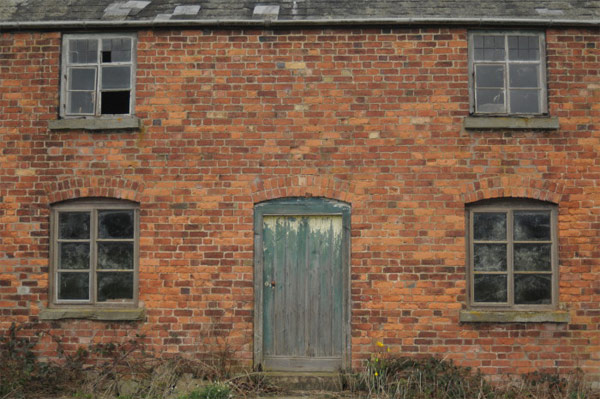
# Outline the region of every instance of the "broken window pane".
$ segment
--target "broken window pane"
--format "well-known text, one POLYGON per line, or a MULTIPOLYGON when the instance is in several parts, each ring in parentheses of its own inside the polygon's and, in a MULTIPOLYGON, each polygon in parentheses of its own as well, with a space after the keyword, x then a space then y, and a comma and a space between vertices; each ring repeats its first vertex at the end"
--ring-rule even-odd
POLYGON ((89 274, 87 273, 62 272, 58 274, 58 299, 65 300, 89 300, 89 274))
POLYGON ((514 239, 518 241, 551 240, 550 219, 550 212, 515 211, 514 216, 514 239))
POLYGON ((102 68, 102 80, 101 89, 130 89, 130 78, 131 72, 130 66, 106 66, 102 68))
POLYGON ((102 39, 102 63, 119 62, 127 62, 131 61, 131 39, 127 38, 114 38, 110 39, 102 39))
POLYGON ((505 108, 504 105, 504 91, 501 89, 479 89, 476 91, 477 99, 476 101, 477 105, 477 110, 480 112, 503 112, 505 108))
POLYGON ((508 36, 509 60, 539 60, 540 56, 539 42, 539 38, 536 36, 508 36))
POLYGON ((505 56, 505 51, 504 36, 475 35, 474 38, 474 56, 475 60, 482 60, 495 61, 504 60, 505 56))
POLYGON ((519 64, 514 64, 509 66, 510 87, 519 87, 534 88, 538 87, 539 68, 537 65, 519 64))
POLYGON ((95 90, 95 68, 71 68, 69 71, 68 81, 69 83, 69 90, 95 90))
POLYGON ((63 242, 59 244, 59 269, 89 269, 90 253, 90 244, 86 242, 80 242, 76 243, 70 242, 63 242))
POLYGON ((545 274, 530 274, 524 275, 516 273, 514 282, 515 304, 551 304, 552 288, 551 275, 545 274))
POLYGON ((94 114, 93 92, 78 91, 78 92, 68 92, 69 110, 70 114, 94 114))
POLYGON ((478 88, 484 87, 491 88, 500 88, 504 87, 504 67, 495 65, 477 65, 476 68, 476 84, 478 88))
POLYGON ((494 213, 486 212, 484 213, 474 213, 474 219, 473 223, 474 227, 474 239, 484 241, 501 241, 506 240, 506 213, 494 213))
POLYGON ((69 40, 69 59, 70 63, 80 63, 84 64, 97 62, 98 48, 98 41, 95 39, 79 39, 75 40, 69 40))
POLYGON ((61 212, 59 215, 59 238, 64 239, 89 239, 90 229, 90 214, 87 212, 61 212))
POLYGON ((474 267, 476 271, 507 271, 507 257, 506 244, 474 244, 474 267))
POLYGON ((103 269, 133 269, 133 242, 98 242, 98 268, 103 269))
POLYGON ((106 211, 98 211, 98 234, 99 238, 116 238, 118 239, 133 238, 133 229, 134 216, 133 211, 125 210, 110 210, 106 211))
POLYGON ((125 91, 118 91, 102 92, 101 96, 101 114, 105 115, 116 114, 128 114, 130 107, 130 91, 129 90, 125 91))
POLYGON ((497 302, 502 303, 507 302, 507 279, 506 275, 474 275, 474 298, 475 302, 497 302))
POLYGON ((510 104, 512 113, 539 113, 540 110, 539 105, 539 96, 540 92, 537 90, 510 90, 510 104))
POLYGON ((551 244, 514 244, 514 266, 516 271, 551 271, 551 244))
POLYGON ((113 300, 125 299, 129 300, 133 299, 133 273, 129 272, 99 272, 97 275, 97 300, 101 302, 113 300))

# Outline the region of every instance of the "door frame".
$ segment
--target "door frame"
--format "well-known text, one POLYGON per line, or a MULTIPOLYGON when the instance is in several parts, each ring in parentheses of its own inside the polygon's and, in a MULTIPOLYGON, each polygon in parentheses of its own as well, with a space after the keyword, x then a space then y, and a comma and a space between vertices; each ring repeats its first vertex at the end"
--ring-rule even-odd
POLYGON ((350 369, 351 363, 350 318, 351 309, 350 304, 350 242, 351 220, 351 205, 340 201, 318 197, 287 197, 267 201, 255 204, 254 211, 254 369, 261 369, 263 362, 263 291, 264 287, 263 274, 263 216, 342 216, 342 246, 341 250, 342 266, 342 363, 342 370, 350 369))

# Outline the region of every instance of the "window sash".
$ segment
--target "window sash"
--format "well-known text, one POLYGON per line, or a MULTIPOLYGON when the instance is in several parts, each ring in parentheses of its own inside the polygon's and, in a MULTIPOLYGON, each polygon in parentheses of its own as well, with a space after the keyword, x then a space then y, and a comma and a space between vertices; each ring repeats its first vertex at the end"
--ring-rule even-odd
POLYGON ((139 246, 139 208, 133 204, 126 204, 118 200, 102 201, 93 201, 83 200, 77 203, 56 205, 51 211, 51 237, 50 256, 51 262, 50 285, 50 292, 53 305, 61 306, 68 305, 83 305, 103 307, 136 306, 138 302, 139 246), (133 238, 107 238, 103 239, 98 237, 98 213, 103 210, 124 210, 133 212, 133 238), (133 277, 133 294, 131 299, 123 299, 98 301, 98 273, 131 273, 133 277), (101 269, 98 265, 98 244, 103 242, 119 242, 132 243, 133 249, 133 264, 131 269, 113 268, 101 269), (88 212, 90 216, 90 235, 88 239, 61 239, 59 235, 59 215, 66 212, 88 212), (88 269, 63 269, 59 263, 60 243, 90 243, 89 255, 90 259, 88 269), (85 273, 89 274, 88 282, 89 286, 89 292, 88 299, 59 299, 60 273, 85 273))
POLYGON ((134 115, 135 95, 136 53, 137 43, 135 35, 127 34, 69 34, 63 36, 63 40, 61 84, 61 102, 60 113, 62 117, 106 117, 110 118, 115 116, 130 115, 134 115), (71 98, 70 94, 74 92, 84 92, 84 90, 74 90, 70 89, 69 74, 72 69, 95 69, 95 78, 93 90, 85 90, 92 93, 92 112, 72 112, 71 107, 71 98), (120 61, 102 62, 102 41, 105 39, 127 39, 131 40, 131 47, 130 51, 131 57, 129 61, 120 61), (118 114, 102 114, 102 92, 119 92, 121 91, 129 91, 129 102, 128 113, 118 114), (129 78, 128 87, 124 88, 102 89, 103 75, 103 68, 107 67, 129 67, 129 78), (78 40, 93 40, 97 42, 96 50, 97 54, 97 58, 95 62, 84 63, 82 62, 71 62, 71 46, 73 42, 78 40))
POLYGON ((469 33, 469 76, 471 112, 475 114, 497 115, 539 115, 547 113, 546 85, 545 56, 545 39, 543 33, 526 31, 477 31, 469 33), (510 60, 509 55, 509 46, 508 42, 510 36, 520 36, 537 37, 539 45, 539 58, 535 60, 510 60), (502 36, 504 43, 504 56, 502 60, 481 59, 475 60, 475 37, 489 37, 491 36, 502 36), (537 87, 511 87, 509 71, 511 65, 533 65, 538 68, 537 87), (503 87, 494 87, 478 86, 477 68, 481 66, 503 66, 503 87), (529 112, 513 111, 511 102, 518 92, 522 93, 527 90, 537 92, 537 106, 538 112, 529 112), (497 90, 502 94, 503 104, 488 110, 483 109, 480 98, 483 93, 479 90, 497 90))
POLYGON ((467 215, 467 237, 468 249, 467 253, 468 265, 468 288, 469 306, 478 308, 495 309, 537 310, 555 308, 558 300, 558 265, 557 216, 556 208, 549 205, 512 204, 507 206, 497 205, 476 205, 468 208, 467 215), (515 304, 515 277, 523 275, 543 275, 551 277, 551 295, 549 304, 515 304), (548 212, 550 216, 550 240, 514 240, 514 213, 519 211, 548 212), (530 271, 515 270, 514 259, 514 244, 529 244, 550 244, 550 270, 530 271), (506 213, 506 240, 493 241, 489 240, 474 240, 474 233, 475 229, 474 222, 474 213, 506 213), (474 252, 475 244, 507 244, 506 252, 506 271, 475 271, 475 259, 474 252), (506 302, 475 302, 475 277, 479 275, 489 275, 506 276, 506 282, 507 298, 506 302))

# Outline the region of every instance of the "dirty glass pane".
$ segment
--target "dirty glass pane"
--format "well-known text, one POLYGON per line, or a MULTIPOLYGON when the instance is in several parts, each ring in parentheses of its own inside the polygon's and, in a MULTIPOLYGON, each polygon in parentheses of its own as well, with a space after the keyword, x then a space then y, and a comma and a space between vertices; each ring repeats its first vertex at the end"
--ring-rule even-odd
POLYGON ((102 39, 102 63, 119 62, 127 62, 131 61, 131 38, 114 38, 110 39, 102 39))
POLYGON ((510 90, 510 99, 511 113, 540 113, 539 102, 539 98, 540 92, 537 90, 510 90))
POLYGON ((95 90, 95 68, 70 68, 67 80, 69 84, 69 90, 95 90))
POLYGON ((552 280, 550 275, 543 274, 527 275, 515 274, 514 281, 514 286, 515 304, 551 304, 552 287, 551 289, 552 280))
POLYGON ((133 242, 98 242, 98 256, 97 260, 99 269, 133 269, 133 242))
POLYGON ((500 88, 504 87, 504 66, 492 65, 477 65, 475 75, 476 73, 476 86, 479 88, 483 87, 494 88, 500 88))
POLYGON ((475 271, 507 271, 507 257, 506 244, 474 244, 474 265, 475 271))
POLYGON ((516 271, 551 271, 551 244, 514 244, 514 266, 516 271))
POLYGON ((506 240, 506 235, 507 231, 506 224, 506 213, 487 213, 474 213, 474 240, 493 241, 499 241, 506 240))
POLYGON ((514 64, 509 66, 509 77, 510 87, 518 87, 535 88, 539 87, 538 83, 539 69, 538 65, 518 64, 514 64))
POLYGON ((478 112, 504 112, 505 109, 504 104, 504 91, 501 89, 477 89, 476 92, 476 104, 478 112))
POLYGON ((89 239, 90 233, 90 214, 87 212, 59 212, 59 239, 89 239))
POLYGON ((107 66, 102 68, 102 82, 101 89, 125 89, 130 88, 130 66, 107 66))
POLYGON ((98 212, 98 234, 99 238, 116 238, 118 239, 133 238, 134 226, 133 227, 134 217, 134 213, 130 210, 107 210, 98 212))
POLYGON ((97 275, 97 300, 100 302, 112 300, 126 299, 129 300, 133 299, 133 273, 129 272, 99 272, 97 275))
POLYGON ((495 61, 504 60, 505 56, 505 51, 504 36, 494 36, 474 35, 474 60, 482 60, 495 61))
POLYGON ((78 39, 74 40, 69 40, 69 63, 97 63, 98 45, 98 41, 95 39, 78 39))
POLYGON ((69 111, 67 111, 71 114, 94 114, 93 92, 85 92, 81 91, 79 92, 68 92, 69 111))
POLYGON ((62 272, 58 274, 58 299, 75 300, 89 300, 89 274, 87 273, 62 272))
POLYGON ((508 36, 509 60, 539 60, 540 56, 539 44, 539 40, 538 36, 508 36))
POLYGON ((59 244, 59 269, 89 269, 90 251, 90 244, 86 242, 79 242, 75 243, 71 242, 63 242, 59 244))
POLYGON ((507 279, 506 275, 474 275, 474 302, 507 302, 507 279))
POLYGON ((551 240, 550 217, 550 212, 515 211, 514 216, 514 239, 518 241, 551 240))

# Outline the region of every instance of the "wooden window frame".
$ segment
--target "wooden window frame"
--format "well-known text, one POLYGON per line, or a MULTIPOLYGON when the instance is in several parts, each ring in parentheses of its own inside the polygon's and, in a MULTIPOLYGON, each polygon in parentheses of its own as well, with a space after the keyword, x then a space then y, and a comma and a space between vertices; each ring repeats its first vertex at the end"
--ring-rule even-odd
POLYGON ((50 263, 49 286, 50 298, 49 307, 60 308, 64 307, 93 308, 138 308, 139 274, 139 204, 125 200, 107 199, 81 199, 57 204, 52 207, 50 215, 50 263), (129 239, 111 239, 106 241, 133 241, 133 296, 132 300, 98 302, 96 282, 98 270, 97 265, 97 243, 101 241, 97 236, 98 210, 132 210, 134 215, 133 238, 129 239), (89 300, 58 300, 58 275, 59 271, 58 260, 59 227, 58 218, 60 212, 90 212, 90 256, 89 281, 90 291, 89 300))
POLYGON ((472 115, 493 116, 540 116, 548 114, 547 88, 546 61, 546 48, 545 33, 540 31, 514 30, 482 30, 468 32, 468 43, 470 111, 472 115), (539 106, 540 112, 536 113, 524 113, 512 112, 510 109, 510 94, 508 78, 508 73, 509 65, 516 64, 537 64, 539 65, 539 76, 540 93, 539 106), (475 70, 475 65, 500 65, 504 66, 504 85, 503 89, 505 102, 503 112, 483 112, 478 109, 477 104, 475 70), (540 56, 537 61, 523 60, 508 60, 508 37, 513 35, 526 36, 534 36, 539 38, 540 52, 540 56), (505 58, 501 61, 475 61, 474 56, 475 36, 504 36, 505 48, 505 58))
POLYGON ((137 58, 137 36, 131 33, 89 34, 77 34, 64 34, 62 40, 61 73, 61 88, 60 117, 65 118, 79 118, 110 119, 126 117, 130 117, 135 115, 135 83, 137 58), (122 91, 120 90, 101 90, 102 74, 102 65, 107 66, 130 66, 130 83, 129 112, 121 114, 101 114, 102 102, 101 95, 102 91, 122 91), (94 109, 93 113, 69 113, 68 86, 68 70, 71 68, 77 69, 78 68, 95 68, 95 83, 93 103, 94 109), (126 62, 112 62, 109 64, 103 64, 101 60, 101 45, 103 39, 120 39, 122 38, 131 39, 132 43, 131 48, 131 60, 126 62), (96 63, 80 64, 70 62, 69 57, 69 40, 93 40, 98 40, 98 58, 96 63))
MULTIPOLYGON (((536 200, 524 199, 501 199, 497 200, 486 200, 471 204, 466 207, 467 279, 468 309, 495 310, 533 311, 554 310, 558 308, 558 245, 557 222, 557 205, 550 203, 536 200), (475 302, 474 291, 474 276, 477 274, 474 269, 474 213, 507 213, 506 223, 507 235, 506 239, 507 249, 507 299, 507 303, 475 302), (513 258, 513 248, 516 241, 513 236, 514 228, 514 211, 544 211, 550 213, 550 240, 546 241, 542 240, 531 241, 537 243, 551 243, 551 268, 549 272, 531 271, 533 272, 514 271, 513 258), (515 274, 551 274, 551 299, 549 304, 514 304, 514 278, 515 274)), ((489 272, 485 271, 480 274, 505 274, 501 272, 489 272)), ((521 243, 527 241, 517 241, 521 243)))

